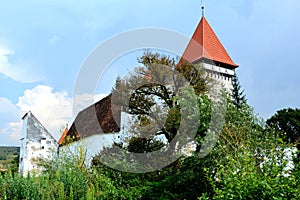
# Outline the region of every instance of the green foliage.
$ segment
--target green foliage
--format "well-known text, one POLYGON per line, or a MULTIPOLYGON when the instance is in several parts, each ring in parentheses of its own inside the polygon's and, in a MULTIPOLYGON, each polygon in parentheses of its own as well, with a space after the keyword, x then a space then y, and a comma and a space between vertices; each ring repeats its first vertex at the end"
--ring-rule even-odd
POLYGON ((182 158, 168 166, 158 171, 138 174, 118 171, 107 167, 98 162, 97 167, 100 171, 111 179, 111 183, 119 190, 119 192, 127 195, 132 196, 127 189, 128 188, 136 194, 134 199, 195 199, 205 191, 211 191, 212 189, 205 175, 204 168, 204 161, 197 156, 192 156, 187 158, 182 158))
POLYGON ((141 66, 135 68, 133 73, 131 73, 129 77, 126 77, 122 80, 118 79, 113 90, 113 103, 122 106, 123 111, 133 115, 135 120, 134 126, 129 130, 131 135, 134 137, 146 138, 150 141, 156 134, 164 135, 169 144, 174 138, 180 125, 182 109, 179 99, 186 87, 191 86, 194 94, 198 95, 206 93, 209 89, 209 80, 206 76, 200 65, 187 64, 177 65, 176 59, 162 54, 146 51, 138 60, 141 66))
POLYGON ((1 177, 2 181, 0 183, 1 184, 0 191, 1 189, 0 195, 0 199, 59 199, 59 197, 57 194, 57 190, 60 190, 60 185, 56 184, 59 183, 54 179, 50 179, 50 177, 48 176, 34 177, 27 176, 29 177, 21 177, 16 174, 8 173, 3 177, 1 177))
POLYGON ((281 135, 285 141, 285 142, 295 144, 299 143, 300 145, 300 109, 295 108, 297 109, 287 108, 289 109, 284 109, 277 111, 275 115, 274 115, 269 119, 267 120, 267 124, 271 126, 277 130, 278 131, 282 133, 282 135, 281 135))
POLYGON ((246 98, 244 94, 244 90, 241 90, 241 88, 240 84, 238 80, 237 73, 232 79, 232 85, 233 87, 232 92, 233 104, 238 108, 240 108, 242 104, 245 104, 246 102, 246 98))
POLYGON ((300 187, 298 178, 299 172, 299 167, 297 166, 292 170, 286 171, 287 161, 285 157, 284 149, 289 148, 289 146, 284 145, 275 130, 266 126, 256 118, 252 111, 247 105, 243 105, 240 109, 235 109, 235 105, 228 104, 226 123, 215 150, 211 153, 210 157, 213 161, 212 166, 206 166, 205 170, 208 177, 213 188, 213 195, 203 194, 200 199, 300 199, 300 187))
MULTIPOLYGON (((41 163, 45 170, 43 174, 38 177, 32 176, 22 177, 10 172, 0 177, 0 199, 129 199, 247 199, 300 199, 300 165, 298 164, 290 171, 285 170, 286 162, 282 149, 289 147, 284 144, 275 129, 268 127, 255 116, 251 108, 245 104, 238 110, 233 103, 228 103, 225 124, 216 146, 206 158, 200 158, 196 153, 187 157, 182 157, 167 167, 153 172, 136 174, 124 172, 109 168, 103 164, 95 162, 93 168, 87 169, 82 163, 80 156, 76 158, 69 156, 54 157, 41 163)), ((203 111, 209 110, 209 102, 201 97, 203 111)), ((160 148, 159 142, 150 149, 160 148)), ((147 143, 142 143, 142 148, 149 147, 147 143)), ((134 147, 139 146, 133 143, 134 147)))
MULTIPOLYGON (((217 113, 214 120, 215 126, 221 126, 222 120, 222 108, 212 104, 211 100, 206 95, 208 81, 196 66, 189 64, 180 67, 174 66, 174 61, 164 56, 147 52, 140 61, 145 67, 138 68, 136 72, 144 75, 140 77, 136 75, 127 80, 126 88, 131 89, 130 85, 138 82, 146 76, 149 81, 166 80, 163 72, 157 68, 152 68, 154 63, 169 65, 182 74, 192 87, 192 92, 185 88, 185 98, 192 100, 191 96, 195 93, 198 102, 190 102, 192 107, 198 104, 198 113, 201 119, 196 135, 197 147, 193 156, 183 157, 167 167, 154 172, 143 174, 134 174, 117 171, 106 167, 100 163, 95 162, 95 166, 110 177, 116 187, 121 188, 126 185, 139 191, 140 199, 194 199, 198 198, 204 199, 299 199, 299 184, 295 177, 299 176, 299 168, 297 167, 290 171, 285 170, 287 162, 284 155, 284 149, 286 148, 279 137, 278 131, 264 124, 247 104, 237 78, 233 79, 232 101, 228 101, 224 127, 221 132, 216 145, 211 151, 207 157, 201 159, 198 157, 204 137, 213 132, 217 135, 218 129, 209 126, 212 115, 212 109, 216 109, 217 113)), ((152 95, 156 95, 163 100, 163 104, 168 108, 166 121, 162 130, 169 143, 177 133, 178 127, 182 125, 182 114, 186 101, 181 101, 177 88, 163 88, 159 85, 147 85, 147 87, 139 88, 133 96, 131 107, 131 114, 139 115, 138 121, 141 125, 150 124, 149 114, 152 107, 156 105, 152 95)), ((153 146, 148 138, 138 138, 134 137, 128 140, 130 150, 136 152, 151 152, 160 146, 153 146)), ((188 118, 194 117, 192 112, 187 112, 188 118)), ((118 153, 106 149, 106 154, 118 153)), ((168 85, 176 85, 176 81, 168 85)), ((146 129, 147 133, 154 130, 146 129)), ((191 133, 185 132, 186 137, 191 133)), ((119 87, 125 86, 120 83, 119 87)), ((179 140, 178 146, 182 145, 179 140)), ((126 93, 130 94, 129 89, 126 93)))
POLYGON ((120 189, 115 186, 110 178, 102 173, 102 172, 95 169, 88 169, 78 164, 77 159, 73 159, 68 156, 58 158, 54 158, 51 160, 44 160, 42 164, 44 168, 44 173, 37 177, 28 175, 27 177, 23 177, 11 172, 7 173, 3 176, 0 175, 0 199, 26 199, 30 200, 47 199, 93 199, 139 199, 139 186, 134 190, 126 185, 120 189))
POLYGON ((144 153, 154 151, 161 149, 164 145, 163 142, 154 139, 150 140, 146 138, 138 138, 132 137, 129 142, 128 147, 127 145, 127 150, 131 152, 142 153, 144 153))
POLYGON ((215 199, 300 199, 300 193, 299 181, 296 174, 296 170, 288 176, 283 176, 282 166, 276 164, 274 159, 272 163, 266 164, 260 168, 257 164, 256 157, 248 152, 244 152, 239 155, 228 158, 228 164, 222 165, 218 165, 218 171, 214 177, 210 172, 208 175, 212 183, 213 183, 214 193, 210 198, 215 199))
POLYGON ((18 169, 19 160, 19 156, 20 148, 18 147, 0 147, 0 170, 2 171, 6 171, 9 169, 16 172, 18 169))

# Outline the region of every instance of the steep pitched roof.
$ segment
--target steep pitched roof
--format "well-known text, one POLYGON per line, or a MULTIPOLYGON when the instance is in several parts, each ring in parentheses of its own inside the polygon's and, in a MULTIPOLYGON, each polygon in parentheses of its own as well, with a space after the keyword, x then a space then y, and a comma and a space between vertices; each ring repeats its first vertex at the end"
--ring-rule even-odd
POLYGON ((32 113, 31 111, 28 111, 22 118, 23 121, 27 116, 26 127, 26 139, 29 140, 35 141, 35 140, 39 141, 42 138, 46 137, 46 136, 52 140, 56 143, 57 143, 56 139, 53 136, 42 124, 32 113))
POLYGON ((239 67, 232 60, 220 41, 209 24, 205 17, 202 17, 202 18, 195 31, 186 49, 185 50, 179 63, 182 63, 183 61, 187 61, 191 63, 198 60, 202 58, 212 60, 216 62, 222 63, 231 67, 234 68, 239 67))
POLYGON ((61 138, 63 137, 62 141, 61 141, 60 145, 64 145, 74 141, 76 141, 89 136, 97 134, 113 133, 121 131, 119 126, 121 118, 121 111, 120 106, 116 105, 111 102, 111 94, 92 105, 79 112, 76 118, 64 137, 62 134, 61 138), (67 140, 69 135, 70 141, 67 140))

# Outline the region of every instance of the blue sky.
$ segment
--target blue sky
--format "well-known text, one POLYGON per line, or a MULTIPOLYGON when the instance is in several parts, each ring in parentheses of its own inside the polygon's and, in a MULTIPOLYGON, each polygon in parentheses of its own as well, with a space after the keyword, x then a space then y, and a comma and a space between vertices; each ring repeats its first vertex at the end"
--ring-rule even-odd
MULTIPOLYGON (((130 0, 126 1, 114 0, 98 1, 94 0, 80 1, 61 1, 49 0, 39 1, 35 0, 21 1, 12 0, 0 2, 0 145, 18 145, 21 134, 21 117, 30 109, 50 131, 57 139, 64 124, 72 122, 72 96, 77 75, 84 60, 95 47, 114 35, 133 29, 147 27, 157 27, 176 31, 190 38, 201 18, 201 1, 191 0, 186 1, 178 0, 155 0, 147 1, 130 0)), ((288 107, 300 107, 300 69, 298 62, 300 51, 300 1, 296 0, 281 1, 277 0, 209 0, 204 0, 205 6, 205 16, 230 55, 234 61, 240 66, 237 71, 241 84, 245 92, 248 102, 261 117, 267 118, 274 114, 276 110, 288 107)), ((109 92, 116 76, 122 74, 136 62, 127 58, 119 59, 125 63, 116 62, 113 69, 107 72, 107 76, 98 86, 97 94, 98 98, 109 92)))

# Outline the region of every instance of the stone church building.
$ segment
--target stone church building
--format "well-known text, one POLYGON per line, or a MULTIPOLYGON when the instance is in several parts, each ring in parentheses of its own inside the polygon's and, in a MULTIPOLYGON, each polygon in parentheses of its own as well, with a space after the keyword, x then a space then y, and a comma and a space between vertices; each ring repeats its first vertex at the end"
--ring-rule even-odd
MULTIPOLYGON (((85 160, 88 167, 91 160, 103 147, 111 145, 114 137, 118 136, 119 131, 122 126, 122 114, 120 110, 118 116, 113 116, 112 112, 113 106, 111 103, 111 94, 80 112, 69 129, 66 128, 58 142, 53 137, 35 117, 31 112, 26 113, 23 118, 23 128, 22 133, 19 172, 25 176, 28 172, 39 172, 38 166, 34 162, 38 156, 46 157, 51 155, 50 153, 53 149, 60 152, 75 151, 78 146, 83 144, 87 149, 85 160), (81 126, 80 130, 76 130, 76 125, 81 126), (96 117, 93 117, 94 111, 96 111, 96 117)), ((235 76, 235 70, 238 66, 231 58, 220 41, 204 16, 203 15, 186 49, 185 50, 179 63, 188 62, 195 64, 202 63, 209 76, 215 79, 229 91, 232 89, 231 79, 235 76)))

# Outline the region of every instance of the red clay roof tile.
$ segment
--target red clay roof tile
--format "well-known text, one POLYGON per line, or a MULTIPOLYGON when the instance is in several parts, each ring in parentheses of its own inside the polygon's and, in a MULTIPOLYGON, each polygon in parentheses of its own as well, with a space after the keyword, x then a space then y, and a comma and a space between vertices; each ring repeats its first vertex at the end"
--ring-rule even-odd
POLYGON ((179 63, 182 63, 183 59, 191 63, 202 58, 204 58, 223 63, 231 66, 234 68, 239 67, 232 60, 221 43, 211 27, 204 16, 202 18, 195 31, 186 49, 185 50, 179 63))

